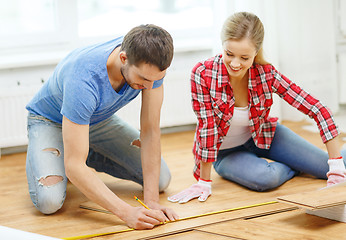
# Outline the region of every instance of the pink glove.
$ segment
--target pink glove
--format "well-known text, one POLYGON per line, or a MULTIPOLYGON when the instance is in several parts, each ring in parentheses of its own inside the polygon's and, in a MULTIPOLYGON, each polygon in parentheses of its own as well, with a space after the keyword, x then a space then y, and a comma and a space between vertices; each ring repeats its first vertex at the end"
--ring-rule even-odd
POLYGON ((193 199, 198 197, 199 202, 200 201, 206 201, 207 199, 211 194, 211 180, 207 181, 200 179, 199 179, 198 183, 194 184, 190 187, 175 195, 167 198, 169 201, 174 202, 185 203, 193 199))
POLYGON ((329 171, 327 174, 328 179, 327 182, 327 186, 330 186, 339 183, 346 182, 346 171, 342 156, 341 158, 337 158, 329 159, 328 162, 329 167, 329 171))

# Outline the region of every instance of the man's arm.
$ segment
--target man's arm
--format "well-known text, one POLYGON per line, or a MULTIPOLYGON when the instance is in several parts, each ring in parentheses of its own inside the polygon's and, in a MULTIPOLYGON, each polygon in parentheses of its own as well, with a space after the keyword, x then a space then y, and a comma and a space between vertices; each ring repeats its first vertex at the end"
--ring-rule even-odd
POLYGON ((144 201, 148 203, 151 202, 159 203, 159 182, 161 158, 160 126, 160 115, 163 98, 163 86, 161 85, 160 87, 153 89, 144 89, 142 92, 142 102, 140 120, 141 134, 140 132, 141 144, 141 154, 144 183, 143 185, 144 189, 144 201))
POLYGON ((89 126, 76 124, 64 117, 62 125, 64 148, 64 159, 66 175, 73 184, 88 198, 113 213, 126 222, 129 227, 140 229, 152 228, 156 225, 165 220, 163 214, 159 211, 151 211, 141 207, 135 208, 126 203, 119 198, 108 188, 86 164, 86 160, 89 150, 89 126))
POLYGON ((172 221, 178 219, 178 215, 172 210, 159 205, 159 183, 161 160, 160 123, 160 116, 163 99, 163 84, 159 87, 154 89, 144 89, 142 92, 142 102, 140 122, 141 130, 141 155, 143 175, 144 199, 148 206, 154 209, 159 209, 167 215, 167 219, 172 221))

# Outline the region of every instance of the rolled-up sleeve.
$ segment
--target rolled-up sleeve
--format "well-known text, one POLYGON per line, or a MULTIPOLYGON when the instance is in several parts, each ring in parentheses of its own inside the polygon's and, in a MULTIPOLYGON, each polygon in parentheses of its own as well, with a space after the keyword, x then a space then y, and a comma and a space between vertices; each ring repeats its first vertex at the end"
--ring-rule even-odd
POLYGON ((318 100, 307 92, 305 91, 279 72, 273 67, 272 69, 273 81, 273 87, 275 92, 288 103, 303 113, 307 115, 314 120, 317 124, 322 140, 324 143, 334 138, 339 135, 339 131, 331 112, 329 108, 324 105, 318 100))
POLYGON ((194 148, 193 152, 194 152, 196 164, 199 165, 199 161, 207 162, 211 162, 216 161, 217 153, 218 132, 214 114, 212 104, 210 93, 210 89, 208 87, 204 77, 205 69, 202 64, 197 64, 192 71, 191 78, 191 84, 192 106, 195 113, 197 117, 197 127, 195 137, 194 148))

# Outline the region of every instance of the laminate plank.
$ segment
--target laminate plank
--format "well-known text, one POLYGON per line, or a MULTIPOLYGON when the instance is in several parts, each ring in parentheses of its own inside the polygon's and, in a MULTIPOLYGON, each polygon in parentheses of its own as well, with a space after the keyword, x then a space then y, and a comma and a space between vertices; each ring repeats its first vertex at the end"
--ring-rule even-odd
MULTIPOLYGON (((284 211, 291 211, 293 208, 288 208, 286 204, 275 203, 277 204, 263 206, 236 211, 196 218, 185 221, 179 221, 167 223, 156 227, 150 231, 146 230, 138 230, 121 233, 110 235, 103 236, 102 239, 114 239, 121 240, 144 239, 150 239, 160 237, 162 237, 195 229, 197 227, 230 220, 231 219, 239 219, 247 217, 253 217, 266 215, 284 211)), ((114 227, 109 227, 103 228, 103 232, 108 233, 106 232, 118 231, 118 229, 115 225, 114 227)), ((99 239, 98 237, 90 239, 99 239)))
POLYGON ((346 224, 319 217, 306 214, 302 209, 292 211, 279 213, 246 220, 244 219, 220 223, 198 228, 198 230, 213 233, 215 233, 232 237, 251 240, 265 240, 270 239, 281 240, 304 239, 314 240, 337 239, 345 239, 346 224))
POLYGON ((313 191, 303 192, 278 197, 277 200, 289 204, 295 205, 295 206, 307 209, 312 210, 327 208, 340 205, 346 205, 346 183, 341 183, 328 188, 325 188, 313 191))
POLYGON ((209 240, 211 239, 216 240, 229 240, 236 239, 231 237, 212 233, 193 230, 191 231, 190 231, 174 234, 167 236, 155 238, 151 238, 157 240, 183 240, 190 239, 209 240))

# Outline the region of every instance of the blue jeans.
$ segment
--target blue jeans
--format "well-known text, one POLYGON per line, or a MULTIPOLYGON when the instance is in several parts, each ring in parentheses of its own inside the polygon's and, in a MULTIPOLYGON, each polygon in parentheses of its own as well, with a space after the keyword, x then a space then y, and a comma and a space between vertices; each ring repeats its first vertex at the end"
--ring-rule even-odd
MULTIPOLYGON (((29 114, 28 119, 28 135, 29 141, 27 153, 26 170, 30 196, 32 201, 38 210, 45 214, 50 214, 55 212, 61 208, 65 199, 66 193, 67 178, 65 173, 64 162, 64 153, 62 135, 62 126, 41 116, 29 114), (49 186, 44 185, 39 181, 49 176, 58 176, 63 178, 63 180, 53 185, 49 186)), ((89 135, 89 153, 86 162, 88 166, 100 172, 104 172, 118 178, 130 180, 139 184, 143 185, 143 179, 141 161, 140 148, 133 143, 133 141, 139 139, 140 135, 139 131, 132 127, 115 115, 97 124, 90 126, 89 135)), ((165 161, 161 158, 161 166, 159 186, 159 190, 162 191, 168 187, 171 178, 171 174, 165 161)))
MULTIPOLYGON (((215 169, 218 174, 224 178, 237 183, 255 191, 266 191, 277 187, 289 180, 296 175, 301 172, 307 173, 321 179, 327 179, 326 174, 330 168, 327 163, 328 157, 328 153, 313 145, 283 125, 278 124, 273 141, 269 150, 261 149, 256 146, 251 138, 243 145, 232 148, 219 151, 216 162, 213 163, 215 169), (264 158, 274 160, 268 163, 264 158)), ((346 154, 346 148, 341 152, 345 162, 346 154)))

